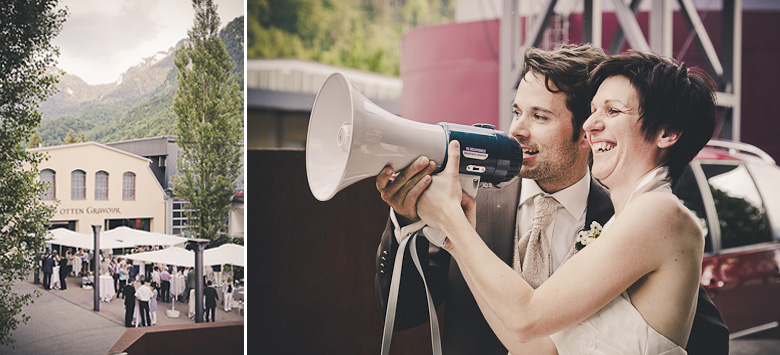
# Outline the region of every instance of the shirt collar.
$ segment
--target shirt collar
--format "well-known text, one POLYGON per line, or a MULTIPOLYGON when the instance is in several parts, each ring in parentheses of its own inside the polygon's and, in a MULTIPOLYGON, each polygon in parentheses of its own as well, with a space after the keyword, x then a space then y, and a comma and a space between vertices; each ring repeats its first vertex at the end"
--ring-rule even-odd
POLYGON ((590 188, 590 174, 589 169, 582 178, 572 185, 555 193, 551 194, 546 193, 540 188, 535 180, 529 179, 522 179, 520 202, 521 205, 531 198, 539 194, 553 197, 575 218, 582 216, 586 209, 587 205, 587 198, 590 188))

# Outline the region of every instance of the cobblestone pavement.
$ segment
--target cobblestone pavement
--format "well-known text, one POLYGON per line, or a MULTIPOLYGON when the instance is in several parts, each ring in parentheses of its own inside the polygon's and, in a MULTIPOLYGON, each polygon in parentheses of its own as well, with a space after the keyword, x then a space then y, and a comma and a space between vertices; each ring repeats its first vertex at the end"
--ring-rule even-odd
MULTIPOLYGON (((12 333, 16 340, 15 347, 0 346, 0 355, 57 354, 86 354, 104 355, 125 332, 123 300, 114 298, 111 302, 100 302, 100 312, 93 311, 93 291, 80 288, 80 279, 68 278, 68 288, 64 290, 43 290, 42 285, 32 284, 32 277, 28 281, 18 281, 13 287, 15 293, 29 293, 39 290, 41 294, 33 304, 24 307, 23 312, 31 317, 27 324, 22 324, 12 333)), ((175 302, 174 306, 180 313, 179 318, 171 318, 166 315, 165 309, 171 309, 171 303, 159 303, 157 313, 157 325, 190 324, 195 321, 187 317, 188 305, 182 302, 175 302)), ((216 321, 239 321, 245 319, 235 309, 231 312, 225 312, 220 305, 216 311, 216 321)))

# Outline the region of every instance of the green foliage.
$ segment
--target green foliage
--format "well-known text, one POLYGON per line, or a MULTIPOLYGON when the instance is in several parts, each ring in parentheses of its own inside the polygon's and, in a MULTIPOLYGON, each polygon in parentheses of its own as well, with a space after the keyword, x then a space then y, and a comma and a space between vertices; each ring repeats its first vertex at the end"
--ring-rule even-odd
POLYGON ((37 131, 34 131, 32 136, 31 137, 28 141, 27 149, 31 149, 40 147, 42 143, 42 139, 38 133, 37 131))
POLYGON ((248 58, 299 58, 398 76, 398 65, 400 57, 400 40, 403 33, 417 27, 449 22, 454 15, 454 0, 410 0, 389 2, 381 0, 348 0, 344 1, 322 0, 249 0, 247 7, 248 14, 247 33, 248 37, 247 54, 248 58))
POLYGON ((64 144, 72 144, 80 142, 80 140, 74 130, 70 129, 63 140, 64 144))
POLYGON ((227 228, 226 217, 229 212, 231 199, 234 193, 233 183, 241 173, 241 151, 243 102, 242 95, 237 83, 231 80, 231 70, 234 64, 227 52, 223 43, 218 37, 219 19, 212 0, 192 0, 195 11, 194 25, 188 32, 189 41, 175 51, 175 64, 178 70, 178 88, 174 97, 173 108, 177 118, 177 142, 181 149, 178 161, 178 173, 171 179, 175 194, 189 202, 188 216, 188 228, 196 237, 217 241, 227 228))
MULTIPOLYGON (((48 118, 44 117, 39 132, 45 146, 62 144, 65 136, 69 130, 83 133, 87 140, 106 143, 126 140, 176 134, 176 117, 173 111, 173 99, 177 86, 177 71, 171 58, 165 58, 151 68, 149 73, 141 73, 137 70, 131 74, 141 81, 154 81, 162 83, 154 89, 139 95, 131 95, 139 90, 128 81, 124 82, 119 86, 131 85, 130 88, 116 87, 115 83, 90 86, 74 76, 65 76, 66 84, 73 88, 79 96, 90 97, 95 101, 81 103, 75 102, 62 102, 66 98, 58 97, 50 104, 46 104, 48 118), (156 77, 160 72, 165 78, 156 77)), ((234 19, 223 28, 219 35, 234 63, 232 67, 232 78, 243 91, 244 52, 243 47, 243 16, 234 19)))
MULTIPOLYGON (((244 54, 244 16, 241 16, 234 19, 226 25, 224 29, 219 33, 219 37, 223 42, 228 53, 235 64, 231 71, 234 74, 240 75, 241 80, 243 80, 244 54)), ((243 85, 239 85, 242 89, 243 89, 243 85)))
POLYGON ((37 164, 44 158, 41 154, 27 151, 23 143, 29 139, 40 122, 38 103, 54 92, 57 75, 47 70, 54 62, 59 50, 50 42, 59 32, 67 14, 65 10, 54 10, 57 0, 19 0, 4 4, 0 16, 0 94, 0 345, 13 344, 14 340, 11 333, 19 323, 17 315, 21 314, 21 321, 26 322, 29 317, 22 314, 22 308, 34 300, 31 294, 15 294, 11 289, 13 283, 26 277, 42 254, 45 244, 44 238, 49 220, 53 215, 54 207, 47 206, 38 199, 44 187, 38 180, 37 164))

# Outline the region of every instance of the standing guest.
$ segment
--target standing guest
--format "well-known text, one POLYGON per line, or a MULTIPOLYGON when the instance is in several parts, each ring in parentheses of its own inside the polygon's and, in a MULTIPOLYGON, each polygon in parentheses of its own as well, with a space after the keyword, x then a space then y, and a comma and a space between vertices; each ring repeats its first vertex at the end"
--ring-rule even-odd
POLYGON ((151 274, 151 282, 155 284, 156 285, 160 285, 161 281, 159 269, 159 267, 155 265, 151 274))
POLYGON ((73 249, 71 248, 66 252, 66 256, 67 266, 66 268, 69 275, 72 270, 74 268, 72 267, 73 261, 73 249))
POLYGON ((60 288, 61 290, 65 290, 67 289, 66 278, 68 271, 67 262, 67 258, 61 258, 59 261, 59 275, 58 275, 60 282, 60 288))
POLYGON ((209 320, 209 314, 211 314, 211 322, 215 322, 215 307, 216 309, 218 295, 216 290, 212 286, 212 281, 209 280, 207 283, 207 286, 204 291, 205 302, 206 310, 205 321, 208 322, 209 320))
POLYGON ((82 254, 82 267, 81 269, 84 274, 87 274, 89 270, 89 259, 90 259, 88 250, 85 250, 82 254))
POLYGON ((135 296, 136 291, 134 286, 132 282, 126 284, 123 288, 122 295, 124 299, 125 309, 125 327, 132 327, 132 321, 136 303, 135 296))
POLYGON ((223 286, 222 293, 223 291, 224 307, 224 311, 229 313, 232 309, 233 291, 233 281, 232 277, 228 277, 227 282, 223 286))
POLYGON ((145 263, 143 266, 143 273, 144 279, 149 280, 151 279, 151 276, 153 272, 153 264, 149 263, 145 263))
POLYGON ((171 276, 168 271, 167 268, 163 268, 162 272, 160 273, 161 287, 160 291, 161 297, 164 302, 168 302, 169 295, 171 276))
MULTIPOLYGON (((128 279, 128 276, 126 268, 124 261, 119 265, 118 275, 119 289, 123 291, 128 279)), ((122 293, 122 297, 124 298, 124 293, 122 293)))
POLYGON ((44 258, 42 267, 44 275, 43 284, 45 290, 49 290, 51 285, 51 277, 53 272, 54 264, 54 260, 52 257, 52 255, 47 253, 44 258))
POLYGON ((192 270, 188 268, 188 269, 184 270, 186 271, 186 284, 185 295, 189 295, 190 294, 189 290, 194 290, 196 283, 196 273, 192 270))
POLYGON ((158 288, 159 288, 157 283, 153 282, 152 281, 150 285, 152 290, 153 295, 150 300, 149 305, 149 309, 151 321, 151 325, 156 325, 156 320, 157 320, 156 316, 157 304, 158 288))
POLYGON ((133 264, 129 264, 131 265, 128 265, 128 279, 131 280, 135 281, 138 273, 138 266, 133 264))
POLYGON ((141 326, 151 326, 149 303, 154 294, 149 287, 145 285, 145 281, 142 279, 140 282, 140 286, 135 293, 135 297, 138 299, 141 324, 141 326))
POLYGON ((111 263, 111 275, 114 281, 114 284, 115 292, 118 293, 120 292, 121 288, 119 284, 119 265, 120 267, 119 260, 116 258, 112 258, 111 263))

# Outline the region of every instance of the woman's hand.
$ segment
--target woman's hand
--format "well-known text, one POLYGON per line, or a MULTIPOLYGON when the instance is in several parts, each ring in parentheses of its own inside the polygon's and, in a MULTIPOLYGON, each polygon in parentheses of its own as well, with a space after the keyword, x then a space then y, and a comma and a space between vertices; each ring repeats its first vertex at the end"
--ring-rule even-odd
MULTIPOLYGON (((460 146, 458 141, 454 140, 449 143, 448 152, 448 160, 444 170, 440 173, 432 177, 427 176, 423 179, 433 179, 427 190, 422 194, 417 204, 417 210, 418 214, 427 225, 440 230, 446 233, 447 226, 450 225, 454 218, 463 218, 465 215, 463 206, 471 206, 466 210, 469 215, 475 216, 475 201, 466 195, 467 199, 463 195, 461 186, 458 177, 460 154, 460 146)), ((473 225, 471 217, 468 221, 473 225)))

